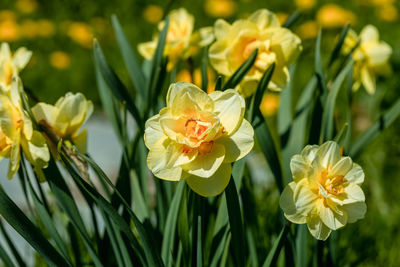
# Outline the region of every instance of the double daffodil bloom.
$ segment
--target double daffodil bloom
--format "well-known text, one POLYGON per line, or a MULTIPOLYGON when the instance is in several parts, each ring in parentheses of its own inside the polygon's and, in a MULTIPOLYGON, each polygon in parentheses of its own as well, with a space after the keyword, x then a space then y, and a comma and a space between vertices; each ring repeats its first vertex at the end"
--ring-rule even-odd
POLYGON ((19 72, 24 68, 31 58, 32 52, 23 47, 19 48, 13 55, 11 52, 8 43, 2 43, 0 49, 0 85, 3 90, 8 90, 12 82, 12 76, 18 76, 19 72))
POLYGON ((0 90, 0 160, 4 158, 10 158, 8 174, 8 178, 13 178, 20 166, 21 148, 28 161, 33 165, 36 171, 46 167, 50 157, 45 138, 43 137, 41 133, 33 129, 32 121, 23 109, 20 94, 22 91, 22 85, 20 81, 17 77, 14 77, 8 90, 0 90))
POLYGON ((343 49, 343 53, 347 55, 355 47, 356 47, 352 54, 354 61, 354 78, 355 82, 353 86, 353 90, 358 90, 361 83, 369 94, 374 94, 376 90, 376 75, 390 75, 391 71, 391 67, 389 63, 389 60, 392 53, 392 48, 385 42, 379 40, 379 33, 376 27, 372 25, 366 25, 361 31, 359 37, 353 30, 349 30, 344 43, 343 49))
POLYGON ((93 112, 93 105, 91 101, 86 99, 84 95, 80 93, 72 94, 74 93, 67 93, 66 95, 58 100, 55 105, 52 105, 41 102, 35 105, 32 109, 32 111, 38 123, 44 127, 46 133, 50 140, 50 147, 54 153, 55 152, 57 139, 71 140, 83 154, 86 152, 87 134, 86 128, 80 132, 78 131, 87 120, 93 112))
POLYGON ((339 146, 334 141, 329 141, 320 146, 314 145, 307 145, 301 153, 292 157, 290 165, 291 170, 294 181, 288 184, 282 193, 280 200, 280 205, 284 212, 285 217, 290 221, 294 223, 301 224, 307 223, 308 229, 314 237, 320 240, 326 240, 329 236, 332 230, 336 230, 344 226, 348 223, 352 223, 364 217, 366 211, 365 196, 360 186, 364 180, 364 172, 360 166, 352 162, 351 158, 342 156, 339 146))
POLYGON ((167 106, 161 110, 159 114, 152 117, 146 122, 144 140, 149 151, 147 162, 149 168, 155 176, 161 179, 173 181, 185 180, 191 189, 202 196, 215 196, 221 193, 228 185, 231 175, 231 163, 242 158, 250 152, 254 143, 254 132, 250 123, 244 119, 245 101, 235 90, 217 91, 207 94, 193 84, 185 82, 179 82, 171 85, 168 91, 166 102, 167 106))
MULTIPOLYGON (((173 68, 180 58, 185 59, 197 53, 200 47, 204 47, 211 43, 214 39, 212 32, 212 27, 201 28, 198 32, 193 32, 194 28, 194 17, 183 8, 179 9, 173 10, 169 13, 169 23, 164 51, 164 56, 168 56, 168 64, 167 69, 170 70, 173 68)), ((139 44, 138 47, 139 52, 145 59, 151 59, 154 55, 158 40, 158 33, 152 41, 139 44)), ((165 21, 161 21, 158 26, 159 31, 161 31, 165 25, 165 21)))
POLYGON ((250 70, 236 89, 246 98, 255 92, 257 85, 265 71, 275 62, 276 66, 269 86, 271 90, 279 91, 288 83, 290 78, 288 68, 289 65, 296 60, 302 49, 301 40, 293 33, 289 29, 281 27, 278 19, 275 14, 265 9, 261 9, 252 14, 248 19, 235 21, 232 25, 221 19, 217 20, 214 27, 216 42, 211 45, 209 52, 210 62, 217 72, 229 77, 247 60, 254 50, 258 48, 258 54, 254 65, 250 70))

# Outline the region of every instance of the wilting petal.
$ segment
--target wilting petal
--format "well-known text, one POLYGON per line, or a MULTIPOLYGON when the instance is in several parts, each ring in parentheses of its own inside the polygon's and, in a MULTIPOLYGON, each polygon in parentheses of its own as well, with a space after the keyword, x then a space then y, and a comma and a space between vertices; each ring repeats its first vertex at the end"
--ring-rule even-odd
POLYGON ((209 197, 216 196, 223 192, 228 184, 231 177, 231 163, 223 163, 213 175, 207 178, 199 177, 194 175, 190 175, 190 176, 186 178, 187 183, 192 190, 198 194, 205 197, 209 197))
POLYGON ((245 110, 245 102, 242 96, 240 96, 234 89, 230 89, 223 92, 219 91, 215 91, 210 94, 211 99, 214 101, 214 111, 218 116, 222 125, 227 133, 229 135, 233 134, 241 125, 243 118, 245 110))
POLYGON ((296 205, 294 201, 294 193, 296 185, 296 183, 294 182, 290 182, 284 189, 280 197, 280 206, 284 212, 285 217, 290 221, 294 223, 301 224, 306 223, 306 216, 303 215, 297 211, 296 205))
POLYGON ((325 241, 329 236, 331 232, 331 229, 330 229, 325 225, 324 224, 318 216, 314 215, 307 217, 307 225, 310 232, 316 239, 325 241))
POLYGON ((195 160, 186 165, 183 165, 182 168, 188 173, 197 176, 208 178, 212 176, 217 170, 221 165, 224 159, 225 155, 225 150, 224 146, 220 144, 214 143, 212 149, 209 153, 203 154, 198 155, 195 160))
POLYGON ((241 159, 250 152, 254 145, 254 131, 251 125, 247 120, 243 119, 241 125, 237 131, 233 135, 229 136, 223 136, 216 141, 225 147, 225 157, 224 162, 233 162, 241 159))

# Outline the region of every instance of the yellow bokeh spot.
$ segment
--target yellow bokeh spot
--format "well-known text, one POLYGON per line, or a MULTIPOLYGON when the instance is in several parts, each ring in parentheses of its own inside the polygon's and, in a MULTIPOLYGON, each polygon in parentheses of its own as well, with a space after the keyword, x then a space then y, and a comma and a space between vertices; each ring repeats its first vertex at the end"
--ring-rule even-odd
POLYGON ((13 11, 9 10, 1 10, 0 13, 0 21, 11 20, 16 20, 16 15, 13 11))
POLYGON ((263 98, 260 105, 260 109, 263 115, 266 116, 271 116, 276 114, 279 107, 280 100, 279 95, 280 94, 272 93, 266 93, 263 97, 263 98))
POLYGON ((62 51, 56 51, 50 54, 50 63, 54 68, 61 69, 65 69, 69 67, 70 63, 70 58, 68 54, 62 51))
POLYGON ((393 22, 397 20, 398 18, 398 10, 394 5, 390 4, 386 5, 384 5, 378 8, 378 14, 381 20, 389 22, 393 22))
POLYGON ((276 14, 276 15, 279 21, 280 25, 283 25, 286 21, 288 17, 288 14, 287 13, 279 12, 277 13, 276 14))
POLYGON ((355 22, 356 19, 355 14, 350 11, 343 8, 334 4, 328 4, 324 6, 317 12, 317 22, 322 26, 328 28, 336 28, 345 26, 346 24, 355 22))
MULTIPOLYGON (((199 87, 201 87, 202 79, 201 74, 201 70, 202 69, 198 68, 194 70, 193 74, 193 78, 188 69, 183 69, 177 74, 176 79, 177 82, 188 82, 193 83, 199 87)), ((215 89, 215 72, 210 68, 208 68, 207 71, 208 84, 207 89, 207 93, 212 93, 215 89)))
POLYGON ((25 14, 31 13, 36 10, 38 5, 36 1, 34 0, 17 0, 15 4, 16 4, 16 8, 22 13, 27 13, 25 14))
POLYGON ((144 9, 143 14, 143 16, 146 21, 153 24, 156 24, 161 21, 161 20, 163 16, 163 10, 160 6, 156 5, 149 5, 144 9))
POLYGON ((37 34, 40 36, 45 37, 49 37, 55 34, 55 27, 52 21, 44 19, 41 20, 37 21, 37 34))
POLYGON ((74 22, 69 25, 67 30, 67 34, 71 39, 79 44, 84 47, 89 49, 92 47, 93 37, 93 33, 91 28, 88 24, 81 22, 74 22))
POLYGON ((310 39, 315 38, 318 34, 319 29, 318 25, 315 21, 311 20, 305 22, 304 23, 297 27, 296 32, 302 39, 310 39))
POLYGON ((9 42, 17 40, 19 37, 19 28, 16 22, 11 20, 8 20, 0 22, 0 41, 4 41, 9 42))
POLYGON ((26 20, 22 22, 20 27, 21 33, 22 36, 28 39, 32 39, 38 36, 38 29, 37 24, 35 21, 31 20, 26 20))
POLYGON ((295 3, 297 7, 301 10, 308 10, 314 7, 316 3, 316 0, 295 0, 295 3))
POLYGON ((214 17, 229 17, 233 15, 236 11, 236 3, 232 0, 206 0, 204 6, 205 11, 209 16, 214 17))

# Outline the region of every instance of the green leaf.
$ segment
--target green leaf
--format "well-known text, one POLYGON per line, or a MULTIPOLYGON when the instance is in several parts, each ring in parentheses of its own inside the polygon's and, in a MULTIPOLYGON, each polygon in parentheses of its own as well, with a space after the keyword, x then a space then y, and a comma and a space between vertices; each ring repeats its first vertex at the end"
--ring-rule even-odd
POLYGON ((296 21, 301 17, 301 13, 297 11, 293 13, 285 22, 282 26, 282 27, 287 28, 291 28, 296 21))
POLYGON ((45 261, 52 265, 59 266, 71 266, 65 260, 44 237, 41 232, 25 215, 19 208, 8 196, 0 185, 0 213, 5 220, 36 250, 38 251, 45 261))
POLYGON ((125 86, 118 77, 108 64, 98 42, 95 39, 94 44, 93 52, 94 52, 95 63, 98 67, 102 77, 115 97, 122 103, 126 103, 126 106, 128 110, 132 115, 136 121, 139 127, 140 128, 144 127, 142 119, 140 113, 135 104, 131 94, 128 91, 125 86))
POLYGON ((233 178, 231 178, 228 185, 225 190, 226 201, 228 210, 229 219, 229 223, 231 231, 232 237, 232 245, 234 253, 234 257, 237 266, 245 266, 245 256, 246 246, 244 246, 245 242, 245 238, 244 233, 242 217, 239 201, 238 194, 236 189, 235 182, 233 178))
POLYGON ((369 144, 387 128, 399 117, 400 113, 400 100, 397 100, 390 108, 390 109, 385 112, 364 132, 355 140, 351 147, 349 154, 352 158, 356 158, 368 144, 369 144))
POLYGON ((263 267, 266 267, 275 266, 276 262, 277 259, 281 250, 286 239, 287 233, 289 229, 290 224, 288 223, 286 223, 282 229, 278 237, 275 241, 273 245, 273 246, 269 252, 267 257, 263 265, 263 267))
POLYGON ((3 264, 7 267, 13 267, 15 266, 11 259, 8 255, 8 254, 5 250, 1 244, 0 245, 0 257, 3 262, 3 264))
POLYGON ((177 224, 178 214, 179 210, 184 189, 185 183, 184 181, 180 181, 177 186, 169 209, 163 234, 163 238, 162 242, 161 253, 162 258, 166 266, 172 266, 172 256, 175 239, 175 233, 177 224))
POLYGON ((253 95, 249 109, 250 113, 248 114, 248 118, 250 122, 254 122, 254 118, 257 113, 257 109, 258 110, 265 91, 268 87, 268 85, 272 77, 275 67, 275 62, 273 62, 264 73, 259 83, 258 84, 255 94, 253 95))
POLYGON ((330 91, 329 92, 324 106, 322 118, 321 135, 322 141, 327 141, 333 139, 334 125, 334 112, 336 101, 337 96, 343 82, 348 74, 348 72, 352 70, 353 66, 353 60, 350 61, 346 66, 340 73, 334 82, 330 91))
POLYGON ((329 65, 329 66, 339 57, 340 53, 342 47, 348 32, 350 28, 350 24, 347 24, 343 29, 335 46, 330 58, 329 65))
MULTIPOLYGON (((222 238, 216 240, 218 240, 219 241, 216 249, 215 250, 214 255, 211 262, 209 266, 211 267, 215 267, 219 265, 218 264, 218 263, 223 255, 224 250, 225 246, 229 245, 230 241, 230 237, 229 228, 227 227, 225 227, 225 229, 223 233, 222 238), (228 238, 229 235, 229 240, 228 238)), ((224 265, 220 265, 218 266, 223 266, 224 265)))
POLYGON ((250 259, 251 266, 256 267, 258 266, 258 259, 256 246, 253 234, 250 228, 246 228, 246 235, 249 249, 250 259))
POLYGON ((266 122, 262 116, 260 111, 258 109, 258 115, 255 120, 253 124, 255 129, 255 134, 258 141, 261 149, 266 158, 271 170, 274 175, 276 184, 280 192, 282 192, 283 188, 282 172, 281 163, 279 159, 278 153, 272 136, 268 126, 266 122))
POLYGON ((348 123, 344 123, 343 127, 341 129, 338 134, 337 134, 333 140, 337 143, 340 145, 338 146, 343 146, 344 141, 347 137, 348 131, 349 133, 348 128, 348 123))
MULTIPOLYGON (((293 119, 292 108, 292 100, 293 80, 295 79, 290 79, 289 84, 284 88, 280 94, 280 102, 278 110, 278 117, 277 115, 278 123, 278 132, 280 135, 281 139, 281 143, 283 143, 282 147, 286 146, 286 140, 284 140, 285 134, 287 132, 291 125, 293 119)), ((293 64, 289 69, 290 77, 294 77, 294 73, 296 68, 296 64, 293 64)))
POLYGON ((321 53, 321 44, 322 34, 322 30, 320 29, 318 33, 316 41, 315 56, 315 73, 318 75, 320 79, 324 80, 324 76, 322 64, 321 53))
POLYGON ((220 74, 217 78, 215 86, 215 91, 219 91, 222 90, 222 86, 223 78, 220 74))
POLYGON ((146 99, 146 81, 141 67, 134 52, 131 47, 127 38, 120 24, 116 15, 112 15, 112 25, 114 29, 117 41, 127 70, 134 85, 136 89, 139 93, 141 97, 142 101, 146 99))
POLYGON ((308 251, 307 247, 308 229, 306 224, 301 224, 303 225, 298 225, 297 229, 296 242, 296 263, 298 267, 307 267, 307 257, 308 251))
POLYGON ((184 188, 179 210, 178 223, 178 233, 180 241, 181 241, 183 253, 184 257, 183 258, 185 265, 183 266, 188 266, 190 261, 191 246, 190 245, 189 224, 188 212, 187 201, 187 196, 188 198, 187 192, 186 185, 184 188))
POLYGON ((227 89, 234 88, 239 84, 250 69, 251 69, 255 62, 257 57, 258 51, 258 49, 255 49, 249 57, 236 71, 228 80, 223 87, 222 90, 223 91, 227 89))
POLYGON ((203 50, 202 64, 201 69, 201 79, 202 77, 201 84, 201 88, 206 92, 207 92, 208 84, 208 76, 207 72, 208 62, 208 47, 205 47, 203 50))
POLYGON ((23 260, 20 254, 16 248, 9 235, 5 229, 4 226, 3 221, 0 221, 0 229, 3 236, 6 242, 7 246, 11 252, 13 256, 17 262, 19 266, 26 266, 26 264, 23 260))

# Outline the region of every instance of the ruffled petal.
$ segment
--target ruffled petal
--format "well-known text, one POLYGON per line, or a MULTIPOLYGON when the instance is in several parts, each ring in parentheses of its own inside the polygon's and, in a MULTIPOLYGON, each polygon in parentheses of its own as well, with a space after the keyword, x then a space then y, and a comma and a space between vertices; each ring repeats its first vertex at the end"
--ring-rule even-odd
POLYGON ((301 224, 306 223, 306 216, 303 215, 299 212, 298 211, 296 207, 296 203, 294 201, 294 193, 296 185, 296 183, 294 182, 290 182, 284 189, 280 197, 280 201, 279 202, 282 209, 286 218, 290 221, 294 223, 301 224))
POLYGON ((331 232, 331 229, 330 229, 325 225, 324 224, 318 216, 314 215, 313 216, 307 217, 307 225, 310 232, 316 239, 325 241, 329 236, 331 232))

